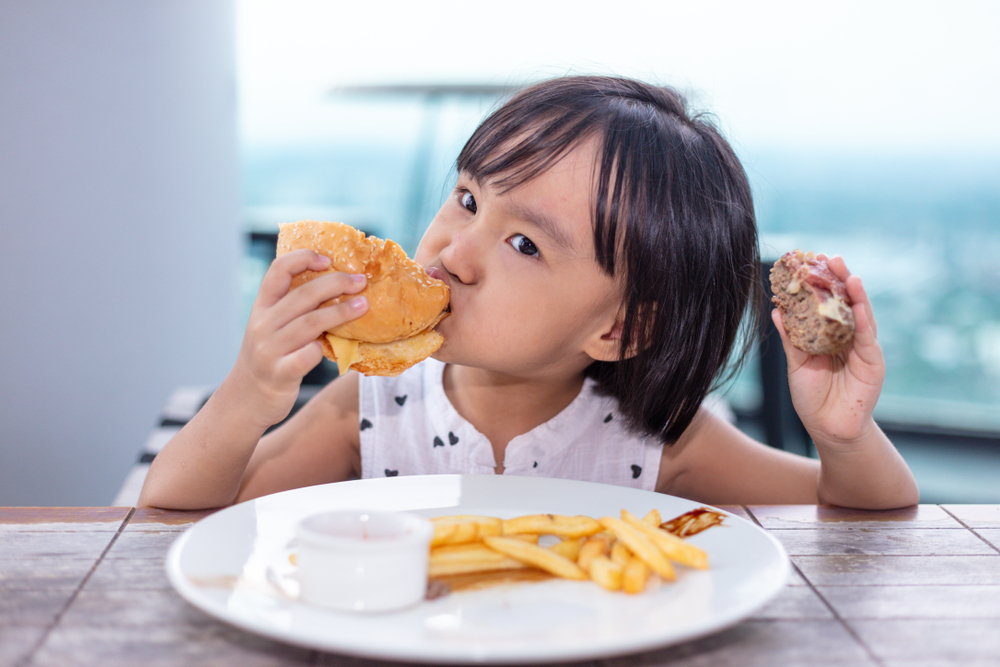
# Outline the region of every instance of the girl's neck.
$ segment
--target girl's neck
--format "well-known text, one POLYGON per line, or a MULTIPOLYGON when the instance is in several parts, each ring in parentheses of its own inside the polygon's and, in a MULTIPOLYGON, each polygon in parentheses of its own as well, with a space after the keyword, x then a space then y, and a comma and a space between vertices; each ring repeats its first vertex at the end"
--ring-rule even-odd
POLYGON ((578 395, 585 380, 582 372, 570 376, 535 378, 516 377, 482 369, 448 364, 444 369, 443 384, 446 395, 457 412, 489 440, 493 447, 497 474, 502 473, 505 449, 510 440, 529 431, 553 418, 569 405, 578 395))

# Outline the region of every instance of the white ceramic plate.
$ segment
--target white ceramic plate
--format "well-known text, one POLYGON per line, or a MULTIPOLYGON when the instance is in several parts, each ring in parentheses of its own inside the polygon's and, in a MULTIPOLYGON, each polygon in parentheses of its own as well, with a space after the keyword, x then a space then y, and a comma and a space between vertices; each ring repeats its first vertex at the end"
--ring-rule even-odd
POLYGON ((783 588, 791 571, 786 554, 778 541, 753 524, 731 514, 719 525, 689 539, 709 553, 710 569, 702 572, 678 567, 678 580, 634 596, 607 592, 593 583, 562 580, 504 585, 477 591, 457 592, 403 611, 374 614, 337 613, 297 601, 293 568, 287 559, 296 521, 318 511, 346 508, 414 511, 427 516, 450 514, 486 514, 508 518, 524 514, 545 513, 617 517, 623 507, 639 517, 656 507, 665 520, 700 506, 690 501, 635 489, 564 480, 498 476, 435 475, 371 479, 297 489, 233 506, 197 522, 171 546, 166 565, 171 583, 185 599, 208 614, 243 629, 278 640, 318 650, 376 658, 439 663, 534 663, 590 659, 638 652, 694 639, 726 628, 749 616, 783 588))

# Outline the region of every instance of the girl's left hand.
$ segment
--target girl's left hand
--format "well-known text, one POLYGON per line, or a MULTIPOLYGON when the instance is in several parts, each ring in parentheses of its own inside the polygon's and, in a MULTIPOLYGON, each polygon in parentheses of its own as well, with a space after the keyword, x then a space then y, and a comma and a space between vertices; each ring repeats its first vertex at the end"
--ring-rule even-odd
POLYGON ((836 355, 811 355, 792 346, 782 323, 780 312, 776 308, 772 312, 772 318, 781 336, 787 360, 789 383, 793 404, 803 424, 816 441, 822 441, 826 446, 838 444, 848 447, 875 426, 872 414, 881 390, 885 374, 885 365, 881 349, 876 337, 876 326, 871 307, 860 278, 850 274, 842 258, 838 256, 827 260, 831 271, 844 282, 851 301, 856 325, 852 345, 836 355))

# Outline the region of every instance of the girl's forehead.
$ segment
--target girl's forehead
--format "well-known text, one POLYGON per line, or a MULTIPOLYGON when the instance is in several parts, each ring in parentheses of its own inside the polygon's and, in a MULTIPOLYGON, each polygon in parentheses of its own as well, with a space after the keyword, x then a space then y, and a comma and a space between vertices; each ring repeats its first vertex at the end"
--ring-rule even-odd
POLYGON ((568 142, 540 142, 533 128, 528 128, 502 142, 487 153, 480 153, 465 165, 465 170, 482 183, 487 182, 500 191, 512 189, 537 178, 566 161, 577 162, 582 159, 592 168, 599 164, 598 154, 601 144, 596 135, 589 134, 568 142))
POLYGON ((582 147, 568 152, 547 168, 521 183, 509 189, 501 189, 495 180, 481 184, 493 198, 510 213, 536 227, 566 250, 573 250, 576 255, 593 256, 593 218, 596 184, 594 167, 595 157, 592 151, 582 147))

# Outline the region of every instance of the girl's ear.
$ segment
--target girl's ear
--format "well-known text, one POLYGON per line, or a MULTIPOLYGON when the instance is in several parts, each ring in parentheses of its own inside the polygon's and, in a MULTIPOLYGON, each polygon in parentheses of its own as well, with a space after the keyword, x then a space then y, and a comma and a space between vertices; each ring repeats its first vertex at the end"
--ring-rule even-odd
MULTIPOLYGON (((588 356, 597 361, 618 361, 621 357, 620 351, 623 326, 622 318, 616 318, 610 327, 596 334, 588 343, 584 351, 588 356)), ((624 357, 629 358, 634 357, 639 351, 639 346, 634 342, 624 357)))

